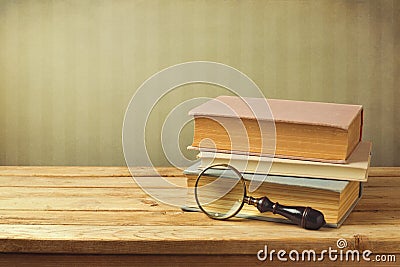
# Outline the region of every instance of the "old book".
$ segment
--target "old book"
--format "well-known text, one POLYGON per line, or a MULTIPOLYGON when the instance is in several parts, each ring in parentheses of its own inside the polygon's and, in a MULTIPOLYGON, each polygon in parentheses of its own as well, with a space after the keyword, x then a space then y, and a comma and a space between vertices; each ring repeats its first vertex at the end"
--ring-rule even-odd
POLYGON ((239 154, 217 153, 204 150, 200 150, 198 157, 200 158, 200 168, 204 168, 211 165, 223 163, 228 164, 245 173, 253 173, 275 175, 299 177, 320 178, 342 180, 351 180, 355 181, 366 182, 368 178, 368 170, 370 161, 371 143, 362 141, 358 145, 348 159, 347 163, 341 164, 322 162, 276 158, 272 159, 269 157, 243 155, 239 154))
MULTIPOLYGON (((356 205, 362 194, 362 183, 354 181, 345 181, 322 179, 314 179, 267 175, 247 174, 243 174, 244 179, 248 181, 250 179, 264 181, 257 190, 248 194, 254 197, 261 197, 265 195, 273 201, 284 205, 301 206, 309 206, 322 212, 329 227, 339 227, 350 213, 356 205)), ((188 197, 186 206, 181 208, 188 211, 199 211, 194 196, 194 187, 197 177, 201 170, 198 162, 184 171, 187 178, 188 188, 188 197)), ((237 216, 252 219, 287 222, 286 218, 270 213, 259 213, 256 207, 245 205, 241 211, 237 216)), ((249 183, 246 182, 247 188, 249 183)))
POLYGON ((344 163, 361 139, 362 134, 363 112, 362 106, 354 105, 297 101, 259 98, 243 98, 231 96, 220 96, 205 103, 191 110, 189 114, 193 116, 195 126, 192 147, 213 149, 218 152, 233 152, 237 154, 262 155, 271 155, 276 144, 275 157, 344 163), (272 117, 266 112, 259 111, 270 107, 272 117), (271 122, 275 122, 275 129, 273 126, 271 122), (242 129, 237 126, 242 124, 242 129), (275 134, 275 144, 273 139, 275 134))

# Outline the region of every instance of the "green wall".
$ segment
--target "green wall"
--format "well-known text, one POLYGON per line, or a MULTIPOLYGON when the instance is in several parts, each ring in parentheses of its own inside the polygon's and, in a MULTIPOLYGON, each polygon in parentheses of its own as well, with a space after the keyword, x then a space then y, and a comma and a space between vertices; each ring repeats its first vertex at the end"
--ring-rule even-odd
MULTIPOLYGON (((362 104, 365 109, 364 139, 373 141, 373 166, 400 166, 400 71, 400 1, 210 1, 132 1, 118 0, 110 1, 12 1, 0 0, 0 165, 124 165, 121 141, 121 127, 126 106, 139 85, 157 71, 174 64, 196 60, 210 60, 230 65, 244 72, 257 83, 267 97, 304 100, 362 104)), ((167 165, 166 160, 161 155, 159 143, 154 141, 149 146, 156 165, 167 165)), ((193 85, 194 90, 202 90, 217 94, 211 86, 193 85)), ((174 100, 185 99, 191 96, 185 91, 175 92, 174 100)), ((160 124, 153 123, 148 125, 156 134, 160 124)), ((189 131, 182 138, 190 141, 189 131)), ((164 100, 165 108, 172 105, 164 100)))

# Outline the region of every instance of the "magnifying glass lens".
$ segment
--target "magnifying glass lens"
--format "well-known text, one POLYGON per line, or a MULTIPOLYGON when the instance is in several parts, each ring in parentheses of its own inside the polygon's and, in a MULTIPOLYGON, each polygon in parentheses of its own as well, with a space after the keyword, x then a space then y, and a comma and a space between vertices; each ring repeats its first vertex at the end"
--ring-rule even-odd
POLYGON ((220 219, 220 220, 229 218, 235 215, 239 212, 243 205, 246 192, 244 181, 238 172, 227 166, 214 166, 206 169, 201 173, 196 182, 195 190, 196 200, 201 210, 213 219, 220 219))

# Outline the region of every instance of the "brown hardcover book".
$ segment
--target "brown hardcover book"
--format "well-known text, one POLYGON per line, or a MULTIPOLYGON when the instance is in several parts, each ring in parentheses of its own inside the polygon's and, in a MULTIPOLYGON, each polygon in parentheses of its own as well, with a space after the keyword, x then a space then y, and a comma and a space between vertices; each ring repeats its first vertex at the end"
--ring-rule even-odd
POLYGON ((254 155, 271 155, 273 146, 273 137, 275 132, 276 157, 344 163, 361 139, 362 134, 363 112, 362 106, 355 105, 284 100, 257 98, 243 98, 232 96, 220 96, 205 103, 191 110, 189 114, 194 116, 195 127, 192 148, 213 150, 217 152, 223 152, 254 155), (264 108, 268 108, 269 105, 272 116, 268 116, 268 112, 258 112, 264 108), (275 121, 275 129, 271 123, 275 121))

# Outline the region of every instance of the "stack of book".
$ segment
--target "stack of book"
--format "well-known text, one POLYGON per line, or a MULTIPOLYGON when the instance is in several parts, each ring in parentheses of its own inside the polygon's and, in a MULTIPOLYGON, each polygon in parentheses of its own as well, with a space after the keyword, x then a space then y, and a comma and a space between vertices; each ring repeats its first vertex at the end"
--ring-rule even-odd
MULTIPOLYGON (((196 178, 203 169, 211 165, 223 163, 231 165, 240 171, 245 179, 249 179, 262 181, 261 186, 250 194, 254 197, 268 196, 272 201, 294 206, 309 206, 323 213, 328 226, 339 227, 357 204, 362 194, 362 184, 367 181, 370 159, 371 143, 362 141, 363 111, 362 106, 354 105, 284 100, 256 98, 243 98, 231 96, 219 96, 191 110, 189 114, 193 116, 195 125, 193 142, 189 149, 198 150, 199 162, 184 171, 188 179, 189 195, 186 211, 196 209, 193 190, 196 178), (265 106, 267 102, 275 125, 271 132, 271 119, 266 116, 255 115, 255 111, 265 106), (233 126, 239 122, 244 126, 236 131, 233 126), (275 153, 271 155, 271 141, 275 153), (247 132, 243 136, 243 128, 247 132)), ((269 213, 260 213, 253 207, 245 205, 238 216, 275 221, 285 221, 285 218, 269 213)))

